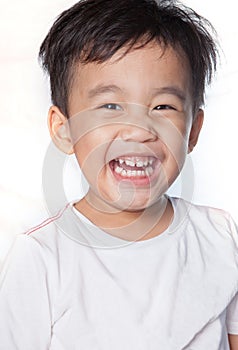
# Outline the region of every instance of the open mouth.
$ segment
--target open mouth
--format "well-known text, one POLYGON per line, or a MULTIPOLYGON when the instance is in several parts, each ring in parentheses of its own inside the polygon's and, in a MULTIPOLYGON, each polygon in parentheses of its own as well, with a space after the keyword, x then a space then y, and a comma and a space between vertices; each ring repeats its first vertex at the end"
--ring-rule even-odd
POLYGON ((127 156, 123 156, 110 161, 109 165, 115 177, 120 180, 127 179, 133 181, 137 180, 141 180, 145 182, 150 182, 158 167, 159 160, 155 157, 151 156, 145 157, 147 156, 139 156, 131 157, 127 156))

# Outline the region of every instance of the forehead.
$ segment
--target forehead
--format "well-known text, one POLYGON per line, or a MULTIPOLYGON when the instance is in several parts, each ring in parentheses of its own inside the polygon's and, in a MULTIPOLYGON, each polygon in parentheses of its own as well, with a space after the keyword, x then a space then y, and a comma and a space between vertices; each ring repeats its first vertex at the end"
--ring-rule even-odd
POLYGON ((105 62, 101 63, 90 63, 83 65, 79 63, 74 67, 73 82, 70 97, 70 105, 75 102, 75 98, 81 98, 81 102, 85 99, 91 98, 98 93, 108 92, 104 87, 110 86, 115 88, 110 92, 125 94, 127 98, 131 98, 136 100, 130 102, 139 103, 142 96, 146 96, 153 89, 165 88, 168 86, 176 87, 186 95, 190 94, 191 80, 191 76, 188 61, 181 50, 176 50, 169 46, 167 47, 162 46, 157 43, 151 43, 142 48, 134 49, 125 54, 126 48, 118 51, 115 55, 105 62))

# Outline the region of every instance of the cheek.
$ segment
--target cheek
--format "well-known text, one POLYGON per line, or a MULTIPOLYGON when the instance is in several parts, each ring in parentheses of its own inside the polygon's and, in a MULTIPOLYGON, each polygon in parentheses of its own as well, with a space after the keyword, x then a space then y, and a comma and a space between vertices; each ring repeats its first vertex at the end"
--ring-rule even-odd
POLYGON ((108 147, 110 143, 110 139, 107 139, 104 137, 105 133, 103 130, 97 129, 82 136, 80 140, 77 141, 74 148, 75 154, 78 161, 79 165, 85 176, 88 180, 91 179, 91 181, 96 181, 102 169, 104 168, 106 161, 105 162, 108 147))
POLYGON ((182 121, 179 123, 172 122, 171 120, 163 120, 163 123, 160 123, 159 132, 159 137, 163 143, 164 147, 169 155, 169 158, 172 158, 178 165, 180 169, 181 165, 182 161, 183 162, 187 152, 188 138, 189 133, 186 123, 182 121))

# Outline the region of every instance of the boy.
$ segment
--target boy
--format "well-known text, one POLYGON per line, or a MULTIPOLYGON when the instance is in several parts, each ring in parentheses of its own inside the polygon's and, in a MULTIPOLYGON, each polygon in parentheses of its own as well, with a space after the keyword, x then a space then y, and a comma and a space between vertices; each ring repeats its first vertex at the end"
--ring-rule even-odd
POLYGON ((190 204, 180 199, 170 198, 164 194, 182 170, 186 156, 196 145, 203 121, 202 109, 205 81, 210 82, 216 63, 216 46, 207 28, 208 23, 193 11, 173 2, 144 0, 83 0, 60 15, 42 44, 40 54, 44 66, 50 75, 53 106, 49 112, 49 128, 55 144, 65 153, 75 153, 78 162, 89 184, 89 191, 79 202, 68 205, 57 215, 25 234, 19 235, 1 274, 0 297, 0 349, 9 350, 16 349, 23 350, 103 349, 224 350, 237 349, 238 319, 237 293, 238 287, 237 229, 229 215, 219 210, 190 204))

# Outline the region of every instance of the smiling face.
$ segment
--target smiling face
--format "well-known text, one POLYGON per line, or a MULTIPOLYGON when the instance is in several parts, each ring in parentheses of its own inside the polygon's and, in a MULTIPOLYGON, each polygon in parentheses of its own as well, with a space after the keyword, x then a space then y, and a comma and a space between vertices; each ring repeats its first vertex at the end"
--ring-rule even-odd
MULTIPOLYGON (((118 210, 129 211, 142 210, 157 202, 177 177, 180 172, 189 149, 195 146, 202 123, 202 111, 198 112, 196 116, 193 115, 193 102, 191 98, 191 87, 190 70, 186 59, 176 51, 169 47, 164 50, 156 43, 148 45, 140 49, 133 50, 121 58, 122 52, 119 52, 108 61, 102 64, 94 63, 79 66, 75 73, 69 101, 69 123, 74 151, 80 166, 90 186, 87 198, 99 210, 118 210)), ((51 129, 57 112, 54 108, 51 112, 51 129)))

